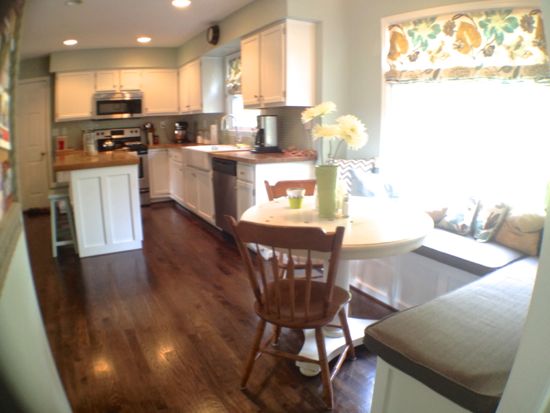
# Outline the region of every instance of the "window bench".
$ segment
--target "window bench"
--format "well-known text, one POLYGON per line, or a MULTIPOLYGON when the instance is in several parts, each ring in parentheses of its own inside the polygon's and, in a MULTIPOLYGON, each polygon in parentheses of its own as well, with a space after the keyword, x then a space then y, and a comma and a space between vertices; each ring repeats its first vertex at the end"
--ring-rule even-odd
POLYGON ((529 305, 538 263, 535 257, 527 257, 506 266, 464 287, 422 305, 392 315, 368 327, 365 332, 365 346, 378 355, 376 382, 373 399, 372 413, 405 411, 410 412, 437 411, 441 413, 473 411, 482 413, 495 411, 502 395, 517 351, 529 305))
POLYGON ((481 277, 519 261, 537 262, 537 257, 530 257, 522 252, 494 242, 480 243, 470 236, 463 236, 436 228, 426 237, 422 246, 413 252, 398 256, 352 262, 350 267, 353 286, 392 307, 401 310, 425 303, 431 300, 477 280, 481 277))

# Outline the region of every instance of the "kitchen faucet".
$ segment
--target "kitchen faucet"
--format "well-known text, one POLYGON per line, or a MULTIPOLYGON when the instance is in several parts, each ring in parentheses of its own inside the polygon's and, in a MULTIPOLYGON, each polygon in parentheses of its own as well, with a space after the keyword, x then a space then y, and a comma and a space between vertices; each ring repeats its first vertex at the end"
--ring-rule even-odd
POLYGON ((220 123, 220 128, 223 134, 224 131, 229 133, 232 130, 227 127, 227 121, 230 117, 232 120, 232 128, 235 132, 235 141, 236 145, 241 143, 241 138, 239 134, 238 127, 234 126, 235 120, 235 116, 232 114, 227 114, 223 116, 222 117, 220 123))

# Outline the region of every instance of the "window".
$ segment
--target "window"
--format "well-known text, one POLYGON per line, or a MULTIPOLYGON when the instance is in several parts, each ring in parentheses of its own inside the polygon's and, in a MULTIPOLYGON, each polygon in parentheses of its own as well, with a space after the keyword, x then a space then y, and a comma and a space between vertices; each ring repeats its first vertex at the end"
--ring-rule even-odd
POLYGON ((547 183, 550 179, 550 123, 548 119, 548 110, 550 102, 550 87, 532 82, 525 82, 506 84, 488 80, 472 81, 453 81, 438 83, 391 84, 387 97, 386 119, 381 146, 381 158, 385 169, 396 181, 396 188, 405 195, 427 199, 434 196, 450 198, 454 196, 470 195, 507 201, 514 206, 539 207, 543 205, 547 183))
POLYGON ((226 114, 231 115, 227 127, 234 130, 236 129, 246 131, 254 130, 257 126, 257 116, 260 115, 260 110, 244 109, 240 83, 241 79, 241 65, 240 52, 226 57, 226 114))
POLYGON ((550 179, 550 123, 547 118, 550 96, 548 58, 545 52, 540 10, 522 9, 499 9, 463 12, 406 21, 388 25, 386 33, 386 77, 384 122, 381 143, 381 161, 403 195, 418 199, 447 199, 468 195, 505 201, 512 205, 531 209, 543 207, 547 185, 550 179))

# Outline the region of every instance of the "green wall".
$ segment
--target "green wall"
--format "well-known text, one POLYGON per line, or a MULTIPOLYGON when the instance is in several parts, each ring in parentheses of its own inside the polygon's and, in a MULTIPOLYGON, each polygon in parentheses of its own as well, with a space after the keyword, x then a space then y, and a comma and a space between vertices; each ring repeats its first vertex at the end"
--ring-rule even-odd
POLYGON ((220 40, 218 46, 213 46, 207 43, 206 38, 206 32, 201 33, 180 47, 177 53, 177 64, 180 66, 205 54, 210 53, 215 49, 236 43, 243 36, 275 21, 280 20, 285 18, 287 14, 287 0, 258 0, 233 13, 222 21, 218 23, 220 27, 220 40))
POLYGON ((83 70, 97 70, 117 68, 177 68, 176 62, 177 48, 114 48, 112 49, 99 49, 56 52, 50 55, 50 72, 76 71, 83 70))
POLYGON ((23 60, 20 62, 18 75, 20 80, 29 79, 35 78, 46 77, 50 75, 49 70, 49 56, 43 57, 23 60))

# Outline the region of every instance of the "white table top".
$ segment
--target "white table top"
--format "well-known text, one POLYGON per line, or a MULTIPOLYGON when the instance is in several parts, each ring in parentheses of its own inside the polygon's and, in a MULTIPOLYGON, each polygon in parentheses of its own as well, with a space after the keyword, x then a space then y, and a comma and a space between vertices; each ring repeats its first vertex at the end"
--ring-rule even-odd
POLYGON ((323 228, 327 232, 334 231, 337 226, 342 226, 346 227, 341 254, 341 259, 363 259, 397 255, 411 251, 421 246, 424 238, 433 228, 433 222, 429 215, 422 211, 394 199, 379 199, 363 197, 350 197, 350 213, 348 218, 338 218, 331 220, 319 218, 315 205, 315 197, 305 197, 302 209, 291 209, 285 196, 270 202, 251 207, 242 215, 241 220, 272 225, 291 226, 314 226, 323 228))

